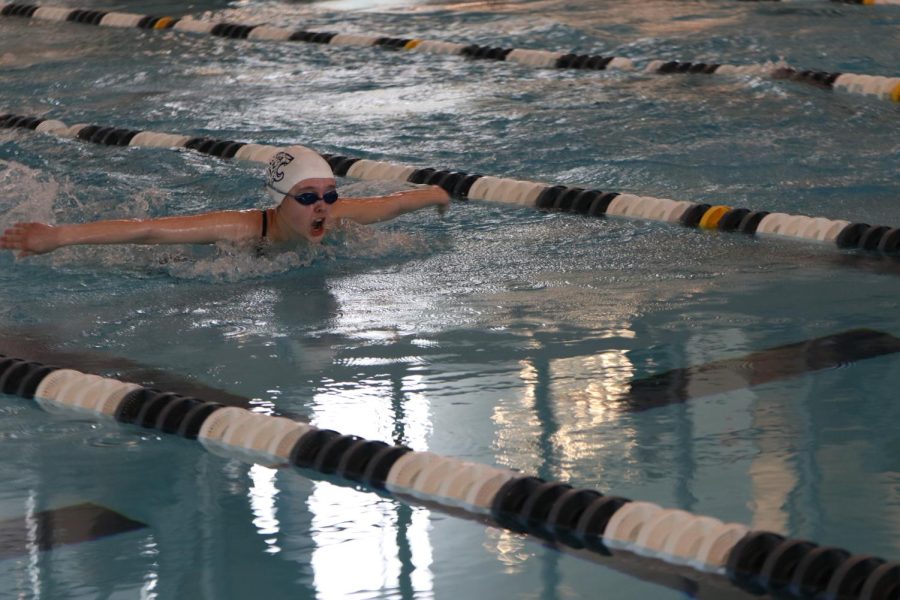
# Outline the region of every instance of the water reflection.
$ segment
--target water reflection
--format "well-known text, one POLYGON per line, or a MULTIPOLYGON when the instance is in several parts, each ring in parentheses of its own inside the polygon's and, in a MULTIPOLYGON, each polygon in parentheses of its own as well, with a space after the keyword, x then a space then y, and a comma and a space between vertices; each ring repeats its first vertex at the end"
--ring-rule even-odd
POLYGON ((316 546, 311 557, 317 596, 321 598, 345 598, 349 596, 372 598, 396 595, 405 598, 432 597, 433 577, 431 573, 432 554, 427 510, 380 500, 368 493, 358 493, 320 481, 307 503, 312 517, 311 536, 316 546))
POLYGON ((38 525, 35 517, 36 507, 36 495, 34 490, 30 490, 28 496, 26 503, 26 520, 27 526, 28 574, 32 593, 35 598, 41 598, 41 576, 38 561, 40 550, 37 543, 37 533, 38 525))
MULTIPOLYGON (((387 592, 397 593, 401 598, 432 597, 433 579, 430 569, 433 551, 429 533, 428 511, 390 502, 382 502, 368 494, 356 494, 327 483, 318 483, 307 504, 312 517, 312 538, 316 546, 312 556, 315 585, 319 598, 344 598, 351 594, 363 597, 381 597, 387 592), (353 565, 353 577, 347 577, 347 565, 353 565)), ((371 367, 389 367, 388 372, 361 379, 358 384, 349 385, 345 382, 326 383, 314 397, 312 422, 322 428, 331 426, 345 433, 351 433, 371 439, 388 440, 420 450, 428 450, 432 423, 430 404, 425 392, 426 382, 423 376, 408 371, 416 362, 390 361, 387 365, 375 360, 371 367)), ((383 344, 386 335, 382 332, 372 338, 383 344)), ((347 367, 358 368, 363 365, 351 362, 347 367)))
POLYGON ((280 524, 277 517, 276 500, 278 492, 275 483, 277 473, 276 469, 264 467, 260 465, 252 465, 249 470, 249 475, 253 483, 248 494, 254 516, 253 524, 257 527, 259 534, 265 537, 266 548, 265 553, 274 554, 279 552, 280 548, 277 544, 277 536, 280 530, 280 524))
POLYGON ((157 590, 159 582, 159 565, 157 559, 159 552, 158 547, 152 534, 147 536, 144 543, 144 550, 141 551, 141 556, 151 557, 155 560, 149 565, 144 577, 144 584, 140 591, 140 596, 141 600, 154 600, 159 597, 157 590))
MULTIPOLYGON (((626 354, 619 350, 612 350, 589 356, 553 356, 560 350, 555 347, 548 348, 538 339, 532 337, 527 345, 530 358, 519 360, 521 391, 515 401, 498 403, 491 418, 495 427, 495 449, 499 463, 548 480, 578 480, 569 469, 561 466, 575 464, 578 460, 589 459, 594 463, 593 477, 602 477, 605 462, 613 457, 605 455, 603 445, 583 433, 592 431, 595 426, 617 421, 621 413, 614 400, 627 391, 627 384, 634 370, 626 354)), ((534 554, 527 539, 507 532, 488 530, 484 542, 511 573, 534 567, 533 560, 540 560, 540 597, 553 598, 558 596, 561 579, 558 566, 559 557, 552 553, 534 554)), ((634 437, 634 431, 619 427, 619 438, 629 440, 634 437)), ((617 328, 626 339, 634 336, 625 323, 617 328)))
MULTIPOLYGON (((422 11, 450 11, 464 13, 501 14, 505 18, 491 20, 491 26, 504 33, 519 33, 526 25, 519 21, 510 19, 509 15, 519 14, 533 16, 539 14, 546 19, 561 22, 576 28, 601 27, 612 23, 627 24, 634 36, 665 36, 714 32, 743 23, 746 19, 746 13, 739 9, 732 10, 722 9, 712 13, 706 3, 660 1, 622 4, 618 3, 588 3, 582 6, 576 5, 567 0, 531 0, 527 2, 516 2, 505 0, 470 0, 466 1, 418 0, 381 0, 373 3, 359 0, 334 0, 318 4, 323 8, 347 10, 377 6, 387 9, 422 11)), ((520 47, 529 47, 528 43, 523 42, 520 47)))
MULTIPOLYGON (((556 468, 555 476, 566 480, 578 477, 578 473, 572 470, 573 466, 591 458, 595 460, 613 450, 604 438, 591 434, 595 431, 619 423, 617 430, 620 436, 614 444, 620 447, 635 437, 636 432, 631 425, 621 422, 621 408, 620 399, 627 393, 629 381, 633 376, 635 370, 625 350, 609 350, 593 356, 562 358, 550 361, 550 369, 548 386, 559 422, 557 430, 552 436, 554 464, 556 468)), ((595 478, 601 476, 602 470, 594 473, 595 478)))

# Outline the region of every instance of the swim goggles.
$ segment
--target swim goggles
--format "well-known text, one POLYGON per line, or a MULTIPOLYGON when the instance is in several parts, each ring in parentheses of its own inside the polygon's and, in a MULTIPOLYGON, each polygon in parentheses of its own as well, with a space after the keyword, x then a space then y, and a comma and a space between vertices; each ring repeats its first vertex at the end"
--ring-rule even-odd
MULTIPOLYGON (((327 204, 334 204, 339 198, 338 192, 335 190, 331 190, 320 196, 314 192, 305 192, 297 195, 287 194, 283 194, 286 196, 293 199, 303 206, 309 206, 314 204, 321 199, 327 204)), ((268 186, 280 193, 281 192, 272 186, 268 186)))

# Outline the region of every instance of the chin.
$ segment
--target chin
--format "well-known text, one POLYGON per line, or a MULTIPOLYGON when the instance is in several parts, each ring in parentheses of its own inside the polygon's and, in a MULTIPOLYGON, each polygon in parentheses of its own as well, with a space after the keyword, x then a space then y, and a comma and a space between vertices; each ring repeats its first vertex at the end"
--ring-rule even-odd
POLYGON ((325 232, 324 230, 318 233, 316 233, 311 231, 306 233, 303 237, 309 242, 314 244, 321 243, 325 236, 325 232))

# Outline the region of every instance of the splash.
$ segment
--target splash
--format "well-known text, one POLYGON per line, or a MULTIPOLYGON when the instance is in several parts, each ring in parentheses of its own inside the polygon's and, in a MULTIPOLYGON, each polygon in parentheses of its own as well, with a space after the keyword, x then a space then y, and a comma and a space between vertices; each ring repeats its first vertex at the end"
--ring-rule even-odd
POLYGON ((326 257, 337 259, 407 258, 425 255, 433 249, 425 237, 416 233, 410 233, 382 226, 369 226, 345 221, 333 233, 331 239, 321 246, 326 257))
POLYGON ((308 246, 259 256, 253 250, 226 243, 216 244, 215 255, 194 260, 174 259, 159 264, 170 276, 180 279, 187 279, 223 283, 228 283, 280 274, 296 269, 310 266, 318 255, 322 254, 321 247, 308 246))
MULTIPOLYGON (((326 255, 331 258, 354 259, 389 258, 407 258, 425 255, 435 250, 433 243, 418 231, 418 227, 432 221, 433 215, 428 209, 402 216, 399 220, 373 225, 362 225, 349 220, 343 220, 332 231, 328 239, 323 245, 326 255), (417 231, 411 233, 402 229, 411 221, 415 224, 417 231)), ((348 198, 387 195, 399 190, 410 189, 415 187, 388 181, 366 181, 346 184, 340 187, 342 195, 348 198)))
MULTIPOLYGON (((66 220, 82 222, 104 219, 139 219, 161 214, 165 211, 169 195, 166 191, 156 188, 145 188, 131 194, 126 201, 117 203, 113 215, 109 208, 109 202, 102 200, 86 204, 78 203, 78 214, 69 214, 66 220)), ((99 198, 102 194, 96 194, 99 198)))
POLYGON ((319 261, 370 260, 387 257, 401 259, 425 255, 433 250, 421 236, 354 225, 340 230, 334 238, 322 245, 301 245, 288 248, 270 248, 261 256, 254 248, 222 241, 214 246, 181 246, 109 245, 65 247, 45 256, 32 257, 26 260, 37 262, 46 261, 56 268, 68 271, 117 271, 122 275, 143 279, 163 276, 183 280, 202 281, 212 283, 232 283, 252 279, 269 277, 308 267, 319 261))
POLYGON ((59 195, 71 196, 70 186, 66 183, 61 183, 44 173, 16 162, 0 160, 0 228, 5 229, 15 223, 35 221, 52 222, 54 218, 54 202, 59 195))
POLYGON ((183 255, 160 257, 157 264, 169 275, 175 278, 227 283, 281 274, 297 269, 310 267, 317 261, 366 260, 385 258, 401 259, 425 255, 433 250, 423 236, 346 222, 334 231, 325 243, 316 245, 306 244, 288 248, 269 247, 263 255, 258 255, 254 248, 228 243, 216 244, 214 255, 203 257, 187 257, 183 255))

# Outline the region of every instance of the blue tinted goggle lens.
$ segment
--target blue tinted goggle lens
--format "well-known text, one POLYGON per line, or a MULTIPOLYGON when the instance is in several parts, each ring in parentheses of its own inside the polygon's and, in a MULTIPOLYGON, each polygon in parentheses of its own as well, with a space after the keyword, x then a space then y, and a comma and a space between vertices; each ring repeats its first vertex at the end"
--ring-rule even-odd
MULTIPOLYGON (((314 204, 320 199, 320 197, 316 192, 306 192, 298 195, 288 195, 302 205, 307 206, 314 204)), ((339 197, 337 191, 331 190, 333 191, 326 192, 321 198, 325 203, 332 204, 336 202, 339 197)))

